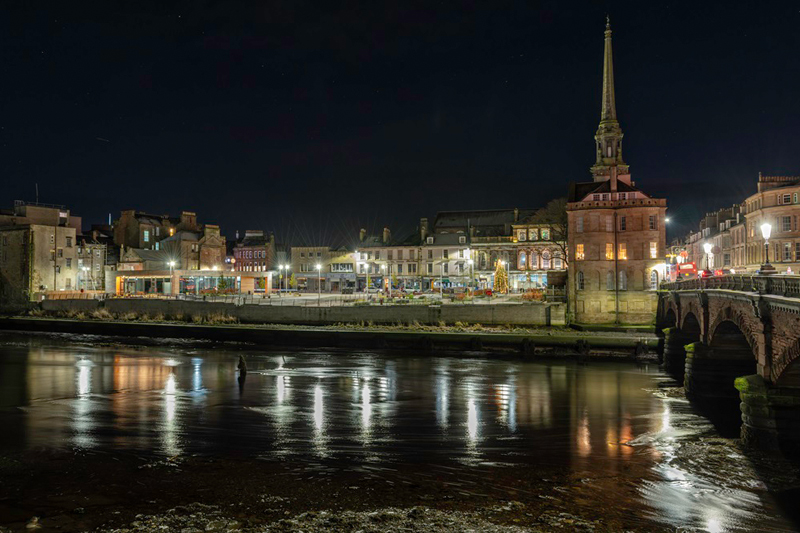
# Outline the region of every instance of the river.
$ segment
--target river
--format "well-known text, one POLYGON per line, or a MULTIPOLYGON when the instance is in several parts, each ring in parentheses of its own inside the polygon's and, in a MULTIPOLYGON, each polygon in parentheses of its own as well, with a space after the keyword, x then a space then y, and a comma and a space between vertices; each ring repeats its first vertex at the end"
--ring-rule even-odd
MULTIPOLYGON (((282 515, 339 504, 341 508, 373 509, 422 505, 435 509, 480 513, 491 522, 548 531, 574 524, 573 530, 600 531, 796 531, 767 485, 770 479, 731 439, 720 436, 708 420, 697 414, 657 365, 626 362, 523 361, 477 353, 432 356, 414 353, 319 350, 264 350, 245 345, 142 341, 126 345, 109 338, 1 333, 0 342, 0 472, 8 482, 0 485, 0 524, 21 525, 36 513, 43 524, 49 517, 63 529, 96 526, 109 517, 124 523, 128 507, 157 514, 166 504, 182 503, 174 490, 148 500, 143 491, 129 493, 136 504, 121 505, 118 486, 105 479, 102 472, 123 469, 131 484, 157 484, 177 470, 184 473, 187 504, 202 498, 204 488, 191 486, 212 464, 237 472, 239 486, 249 487, 248 472, 261 484, 261 500, 284 490, 293 503, 282 515), (30 468, 67 493, 103 493, 57 506, 48 492, 25 476, 30 468), (325 492, 359 496, 328 498, 289 487, 310 484, 326 488, 325 492), (81 464, 79 476, 60 474, 66 465, 81 464), (247 361, 245 377, 236 370, 240 355, 247 361), (268 476, 255 473, 272 467, 268 476)), ((794 477, 792 468, 773 465, 773 470, 794 477)))

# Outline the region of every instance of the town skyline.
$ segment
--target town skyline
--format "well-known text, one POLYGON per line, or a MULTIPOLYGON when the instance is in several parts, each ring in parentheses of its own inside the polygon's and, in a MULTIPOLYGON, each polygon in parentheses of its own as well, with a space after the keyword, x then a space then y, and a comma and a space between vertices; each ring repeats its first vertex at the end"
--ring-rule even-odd
MULTIPOLYGON (((636 184, 669 201, 674 237, 690 231, 702 215, 751 195, 758 171, 768 175, 795 174, 800 158, 787 118, 798 115, 789 78, 779 85, 762 83, 763 72, 783 71, 790 78, 797 73, 777 67, 775 50, 791 47, 797 38, 785 30, 798 13, 754 13, 736 5, 721 13, 703 6, 687 21, 679 7, 645 10, 561 7, 467 13, 459 24, 438 26, 444 14, 431 12, 427 24, 414 7, 381 15, 368 11, 358 15, 378 28, 367 34, 352 14, 339 30, 323 27, 300 8, 261 13, 239 34, 215 21, 213 13, 164 12, 142 17, 140 26, 111 37, 106 51, 93 50, 99 36, 92 22, 74 23, 70 15, 34 20, 23 10, 14 14, 25 22, 9 46, 8 67, 17 83, 8 98, 4 145, 13 156, 4 162, 4 174, 10 178, 2 204, 33 199, 37 182, 40 201, 67 205, 87 221, 101 222, 129 208, 161 214, 190 209, 219 224, 228 238, 247 229, 273 230, 279 235, 328 238, 327 230, 351 235, 361 227, 378 232, 384 225, 399 233, 412 231, 419 217, 445 210, 535 208, 563 195, 568 183, 587 180, 592 160, 591 135, 600 113, 601 30, 608 11, 618 44, 616 73, 620 123, 626 132, 626 160, 635 170, 636 184), (337 47, 325 52, 281 51, 279 31, 260 41, 256 36, 281 22, 322 30, 314 42, 348 38, 348 53, 337 47), (57 83, 64 89, 33 111, 24 102, 57 83), (78 50, 87 54, 69 63, 70 77, 59 59, 78 50), (27 110, 50 125, 45 132, 21 114, 27 110), (302 54, 306 69, 289 68, 293 54, 302 54), (370 47, 355 37, 377 35, 381 45, 370 47), (415 29, 419 43, 398 38, 415 29), (437 30, 448 37, 425 47, 437 30), (268 60, 263 73, 255 57, 268 60), (202 194, 185 194, 189 185, 202 194), (292 79, 278 82, 280 72, 292 79), (174 42, 164 41, 175 30, 174 42)), ((101 9, 91 21, 115 15, 101 9)), ((246 15, 230 10, 233 23, 246 15)))

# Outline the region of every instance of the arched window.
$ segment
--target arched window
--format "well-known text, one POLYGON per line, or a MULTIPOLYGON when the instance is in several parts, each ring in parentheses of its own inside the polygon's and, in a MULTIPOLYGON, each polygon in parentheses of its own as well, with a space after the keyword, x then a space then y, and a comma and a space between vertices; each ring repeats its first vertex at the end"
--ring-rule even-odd
POLYGON ((525 252, 523 251, 519 253, 518 262, 518 266, 519 270, 525 270, 526 268, 526 261, 527 257, 525 252))
POLYGON ((652 270, 650 276, 650 289, 653 290, 657 290, 659 281, 658 277, 658 273, 656 270, 652 270))
POLYGON ((585 288, 585 282, 584 273, 580 270, 577 274, 577 290, 584 290, 585 288))
POLYGON ((479 256, 479 267, 482 271, 483 270, 487 268, 487 257, 486 253, 482 252, 481 252, 479 256))
POLYGON ((612 270, 607 272, 606 282, 606 286, 607 290, 614 290, 615 286, 614 274, 612 270))
POLYGON ((550 252, 546 250, 544 251, 543 251, 541 256, 542 262, 542 269, 549 269, 550 267, 550 252))
POLYGON ((625 271, 623 270, 624 271, 619 271, 619 279, 618 284, 619 290, 627 290, 627 276, 625 271))
POLYGON ((538 270, 539 268, 539 256, 537 252, 533 251, 532 251, 529 258, 530 269, 533 270, 538 270))

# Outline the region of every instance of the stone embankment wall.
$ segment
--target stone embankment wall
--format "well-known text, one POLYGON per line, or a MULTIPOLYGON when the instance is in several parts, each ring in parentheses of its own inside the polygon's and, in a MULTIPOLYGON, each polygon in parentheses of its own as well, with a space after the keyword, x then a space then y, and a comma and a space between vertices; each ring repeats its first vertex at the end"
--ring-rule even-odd
POLYGON ((88 312, 101 308, 115 314, 135 313, 153 316, 161 314, 167 317, 225 314, 235 317, 242 323, 325 325, 341 323, 360 323, 389 324, 417 322, 424 325, 464 323, 490 325, 547 326, 566 326, 565 304, 551 303, 451 305, 424 306, 420 305, 394 305, 354 307, 317 307, 262 305, 238 305, 227 303, 184 301, 179 300, 111 299, 106 301, 90 300, 46 300, 41 303, 44 311, 63 311, 72 310, 88 312))

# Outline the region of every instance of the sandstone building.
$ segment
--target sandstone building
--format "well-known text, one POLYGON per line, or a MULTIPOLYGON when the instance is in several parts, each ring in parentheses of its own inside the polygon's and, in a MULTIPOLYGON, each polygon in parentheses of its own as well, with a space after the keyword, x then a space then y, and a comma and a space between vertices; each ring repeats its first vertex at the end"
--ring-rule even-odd
POLYGON ((606 24, 601 119, 596 135, 596 161, 591 170, 593 181, 571 185, 567 205, 570 264, 568 283, 569 308, 575 323, 649 324, 654 321, 657 303, 655 290, 663 277, 665 257, 665 224, 666 200, 653 198, 637 188, 622 157, 622 132, 616 114, 612 51, 611 28, 606 24))

